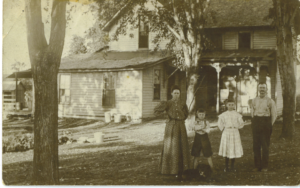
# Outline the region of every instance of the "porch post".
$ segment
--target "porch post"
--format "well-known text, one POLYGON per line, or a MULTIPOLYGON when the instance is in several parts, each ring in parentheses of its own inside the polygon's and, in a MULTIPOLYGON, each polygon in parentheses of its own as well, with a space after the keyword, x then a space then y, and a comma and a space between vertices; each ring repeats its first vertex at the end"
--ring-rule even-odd
POLYGON ((35 107, 35 92, 34 81, 32 77, 32 112, 31 117, 35 118, 34 117, 35 107))
POLYGON ((15 72, 15 83, 16 87, 15 94, 15 103, 19 102, 17 101, 18 93, 18 83, 17 85, 18 80, 17 76, 17 72, 15 72))
POLYGON ((219 83, 220 85, 219 81, 220 83, 219 79, 220 77, 220 73, 222 69, 222 68, 226 66, 224 63, 213 63, 211 66, 215 68, 217 73, 217 97, 216 108, 216 112, 219 113, 219 104, 220 98, 219 83))

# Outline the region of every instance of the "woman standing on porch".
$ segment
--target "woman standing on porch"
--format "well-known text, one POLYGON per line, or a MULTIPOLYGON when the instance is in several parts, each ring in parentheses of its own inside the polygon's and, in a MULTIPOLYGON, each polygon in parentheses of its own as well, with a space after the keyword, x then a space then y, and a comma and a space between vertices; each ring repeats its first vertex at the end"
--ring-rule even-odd
POLYGON ((185 120, 188 116, 188 109, 186 104, 180 101, 180 88, 177 86, 173 86, 171 90, 172 99, 166 102, 161 102, 154 110, 156 115, 160 114, 165 111, 167 112, 168 119, 167 119, 164 136, 164 142, 160 162, 160 168, 162 174, 174 174, 179 179, 181 179, 183 171, 189 169, 191 165, 190 158, 189 148, 187 134, 185 124, 185 120))

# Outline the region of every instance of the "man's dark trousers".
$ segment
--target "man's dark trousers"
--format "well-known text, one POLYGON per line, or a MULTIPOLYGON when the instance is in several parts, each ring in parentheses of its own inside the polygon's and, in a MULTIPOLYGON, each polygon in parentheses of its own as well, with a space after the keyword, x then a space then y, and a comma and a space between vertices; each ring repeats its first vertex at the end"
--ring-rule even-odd
POLYGON ((254 116, 252 119, 252 123, 253 141, 253 145, 254 159, 255 167, 259 169, 268 167, 269 151, 270 139, 272 131, 272 128, 271 117, 264 117, 254 116), (261 154, 261 148, 262 150, 262 157, 261 154))

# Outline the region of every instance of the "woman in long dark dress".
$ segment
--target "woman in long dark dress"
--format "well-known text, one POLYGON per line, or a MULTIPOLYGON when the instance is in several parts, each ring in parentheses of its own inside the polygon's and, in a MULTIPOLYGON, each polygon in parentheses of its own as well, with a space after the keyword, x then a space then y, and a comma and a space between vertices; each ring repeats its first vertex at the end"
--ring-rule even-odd
POLYGON ((181 178, 182 172, 185 170, 190 169, 191 166, 188 139, 185 124, 185 120, 188 116, 188 109, 186 104, 180 101, 180 88, 177 86, 173 86, 172 91, 171 89, 172 99, 166 102, 159 103, 161 104, 155 108, 155 113, 158 114, 167 111, 168 119, 166 123, 163 148, 161 156, 160 165, 162 175, 163 174, 170 174, 179 175, 176 177, 181 178))

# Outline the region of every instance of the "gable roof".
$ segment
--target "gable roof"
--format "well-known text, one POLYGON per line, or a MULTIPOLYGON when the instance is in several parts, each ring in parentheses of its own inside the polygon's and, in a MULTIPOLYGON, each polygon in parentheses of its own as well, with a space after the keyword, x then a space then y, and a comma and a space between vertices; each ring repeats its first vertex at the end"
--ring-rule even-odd
POLYGON ((122 70, 142 69, 150 67, 163 62, 171 60, 174 58, 173 56, 165 55, 164 56, 158 53, 152 53, 148 51, 139 51, 137 52, 107 52, 106 54, 102 53, 83 54, 79 55, 73 55, 62 59, 61 64, 59 69, 60 71, 77 70, 90 70, 105 71, 114 69, 117 70, 124 69, 122 70))
MULTIPOLYGON (((269 13, 269 9, 273 7, 272 0, 211 0, 208 8, 208 12, 212 12, 215 17, 215 21, 208 18, 206 28, 214 28, 235 27, 258 26, 270 26, 272 22, 272 19, 264 19, 269 13)), ((109 31, 114 24, 126 11, 126 5, 120 10, 118 11, 112 19, 105 24, 103 31, 109 31)))

